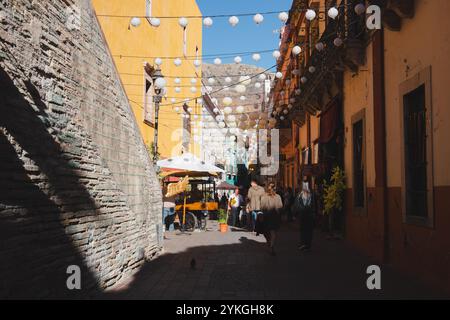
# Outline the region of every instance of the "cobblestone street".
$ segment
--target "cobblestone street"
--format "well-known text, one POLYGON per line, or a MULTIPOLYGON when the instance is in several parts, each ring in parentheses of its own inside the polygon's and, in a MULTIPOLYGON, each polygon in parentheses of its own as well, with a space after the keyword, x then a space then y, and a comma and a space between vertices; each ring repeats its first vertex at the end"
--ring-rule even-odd
POLYGON ((298 231, 295 225, 283 225, 279 233, 276 257, 271 256, 264 242, 263 236, 257 237, 252 233, 238 229, 233 229, 224 235, 218 232, 216 222, 209 222, 208 232, 185 234, 177 232, 166 233, 165 253, 154 261, 150 262, 134 277, 121 282, 106 294, 106 298, 147 299, 323 299, 349 299, 354 298, 367 299, 438 298, 442 296, 411 279, 405 278, 387 266, 382 267, 382 290, 377 292, 366 289, 366 268, 372 264, 369 260, 347 247, 344 241, 329 241, 321 234, 317 232, 313 251, 301 254, 297 249, 298 231), (195 269, 190 268, 193 257, 196 261, 195 269))

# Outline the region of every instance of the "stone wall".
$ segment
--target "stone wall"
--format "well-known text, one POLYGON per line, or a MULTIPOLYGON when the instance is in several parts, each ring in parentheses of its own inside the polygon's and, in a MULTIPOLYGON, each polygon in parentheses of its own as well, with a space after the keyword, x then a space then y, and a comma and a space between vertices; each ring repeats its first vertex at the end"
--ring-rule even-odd
POLYGON ((0 297, 8 298, 25 297, 85 297, 100 292, 114 284, 121 278, 137 271, 145 261, 155 256, 161 249, 161 193, 155 173, 95 16, 89 0, 0 0, 0 297), (82 275, 81 290, 68 290, 66 284, 68 265, 79 265, 82 275))

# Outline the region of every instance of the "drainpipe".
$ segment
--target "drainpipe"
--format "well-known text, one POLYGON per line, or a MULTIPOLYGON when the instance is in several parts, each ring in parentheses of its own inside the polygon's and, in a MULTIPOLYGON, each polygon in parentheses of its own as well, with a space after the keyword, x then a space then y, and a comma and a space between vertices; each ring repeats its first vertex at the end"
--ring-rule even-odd
POLYGON ((387 169, 386 146, 386 113, 385 90, 385 76, 384 53, 384 30, 380 29, 374 36, 373 46, 374 68, 373 76, 374 100, 374 129, 375 151, 375 166, 376 174, 375 187, 380 198, 379 202, 381 211, 383 215, 383 228, 382 233, 383 237, 382 258, 383 264, 389 261, 389 220, 387 197, 387 169))

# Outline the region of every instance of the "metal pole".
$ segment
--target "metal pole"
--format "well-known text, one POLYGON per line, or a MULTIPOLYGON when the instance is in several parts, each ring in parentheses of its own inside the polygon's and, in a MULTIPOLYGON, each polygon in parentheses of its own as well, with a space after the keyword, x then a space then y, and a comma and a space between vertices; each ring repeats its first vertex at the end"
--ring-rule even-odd
POLYGON ((158 145, 158 134, 159 114, 159 107, 161 100, 162 102, 162 97, 158 94, 154 96, 155 110, 155 115, 154 132, 155 130, 154 137, 154 152, 153 159, 155 165, 157 163, 158 145))

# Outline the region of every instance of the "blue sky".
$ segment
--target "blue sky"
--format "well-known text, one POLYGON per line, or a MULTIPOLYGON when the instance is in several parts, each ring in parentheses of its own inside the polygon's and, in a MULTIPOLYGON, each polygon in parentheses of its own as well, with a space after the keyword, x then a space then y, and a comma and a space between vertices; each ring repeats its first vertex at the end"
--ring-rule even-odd
MULTIPOLYGON (((239 18, 240 22, 236 27, 232 27, 229 23, 227 18, 213 18, 215 24, 210 28, 204 28, 203 35, 203 54, 206 55, 221 53, 228 53, 266 50, 278 48, 279 40, 279 34, 272 32, 282 27, 282 22, 277 18, 278 14, 264 16, 264 22, 259 25, 254 24, 252 16, 239 18)), ((229 15, 245 13, 253 13, 277 11, 286 11, 290 9, 293 0, 196 0, 204 17, 211 15, 220 15, 224 14, 229 15)), ((258 63, 252 60, 251 55, 247 56, 242 56, 243 59, 242 63, 253 64, 266 68, 272 67, 275 63, 272 53, 261 54, 261 59, 258 63)), ((233 62, 233 58, 222 59, 223 63, 229 63, 233 62)), ((211 63, 213 59, 205 59, 205 61, 211 63)))

